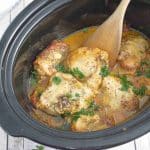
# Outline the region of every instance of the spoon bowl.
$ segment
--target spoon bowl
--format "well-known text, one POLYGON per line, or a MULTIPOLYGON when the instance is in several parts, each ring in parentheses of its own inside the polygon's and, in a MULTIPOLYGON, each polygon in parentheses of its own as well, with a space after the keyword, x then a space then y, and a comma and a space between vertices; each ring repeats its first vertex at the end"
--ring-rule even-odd
POLYGON ((124 15, 125 17, 126 10, 131 0, 122 0, 119 5, 118 7, 112 15, 101 25, 98 28, 91 37, 89 37, 87 41, 84 43, 84 47, 85 46, 93 48, 99 48, 108 52, 110 59, 109 57, 110 62, 109 63, 112 68, 115 65, 119 52, 121 44, 122 33, 123 27, 124 15))

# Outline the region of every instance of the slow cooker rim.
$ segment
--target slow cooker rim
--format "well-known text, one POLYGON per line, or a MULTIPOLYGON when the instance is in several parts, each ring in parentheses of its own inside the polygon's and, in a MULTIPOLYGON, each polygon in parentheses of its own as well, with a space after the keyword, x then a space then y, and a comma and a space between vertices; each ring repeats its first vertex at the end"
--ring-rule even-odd
MULTIPOLYGON (((5 73, 7 79, 9 79, 9 80, 5 80, 5 86, 6 90, 5 88, 6 93, 8 93, 8 91, 12 91, 10 92, 14 95, 13 91, 12 87, 13 89, 13 85, 11 83, 11 87, 7 87, 6 85, 7 85, 6 81, 7 81, 9 84, 11 80, 12 82, 12 76, 10 75, 13 75, 7 72, 8 70, 9 72, 11 68, 11 72, 13 67, 12 64, 13 63, 7 63, 7 68, 6 68, 7 70, 5 73)), ((5 48, 2 49, 6 49, 8 48, 8 44, 10 48, 10 45, 8 43, 11 41, 7 41, 8 39, 11 40, 16 38, 12 37, 11 39, 7 38, 9 37, 7 36, 6 40, 5 38, 6 41, 4 45, 5 45, 5 48)), ((19 109, 25 112, 21 107, 15 97, 13 96, 15 100, 19 106, 18 109, 19 109)), ((14 24, 10 25, 10 29, 16 22, 17 24, 17 19, 12 23, 14 24)), ((87 136, 88 134, 92 134, 90 133, 82 133, 87 136)), ((4 36, 9 35, 8 34, 8 32, 6 32, 4 36)), ((124 125, 124 126, 128 124, 130 121, 125 124, 124 125)), ((98 133, 102 131, 100 131, 99 131, 95 133, 100 134, 98 133)), ((143 131, 145 133, 149 131, 143 131)), ((80 134, 77 134, 77 136, 80 136, 80 134)), ((142 135, 140 134, 136 135, 138 136, 142 135)), ((10 36, 12 33, 9 32, 10 36)), ((12 47, 11 51, 12 50, 11 52, 13 52, 12 47)), ((127 139, 126 142, 127 140, 129 141, 131 140, 127 139)), ((14 40, 15 42, 18 40, 14 40)), ((11 55, 7 55, 7 57, 9 56, 11 55)), ((144 112, 141 114, 145 114, 144 112)), ((59 0, 55 0, 58 1, 59 3, 59 0)), ((20 46, 19 44, 18 49, 20 46)), ((10 56, 13 57, 13 55, 10 56)), ((34 123, 37 124, 37 123, 38 122, 34 123)), ((0 72, 3 73, 5 72, 0 72)), ((2 41, 4 41, 3 39, 2 41)), ((10 58, 9 60, 11 60, 10 58)), ((118 128, 117 126, 116 128, 118 128)), ((33 16, 32 17, 33 19, 33 16)), ((29 33, 29 30, 28 31, 29 33)), ((148 110, 147 111, 148 113, 148 110)), ((150 122, 149 123, 150 125, 150 122)), ((60 132, 59 133, 60 135, 60 132)), ((92 133, 93 135, 93 132, 92 133)))

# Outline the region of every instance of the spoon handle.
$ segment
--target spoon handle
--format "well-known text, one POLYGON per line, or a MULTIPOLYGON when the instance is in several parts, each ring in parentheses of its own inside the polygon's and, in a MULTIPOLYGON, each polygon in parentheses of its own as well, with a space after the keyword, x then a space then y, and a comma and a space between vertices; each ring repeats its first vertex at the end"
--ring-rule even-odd
POLYGON ((112 17, 116 17, 114 18, 118 17, 121 17, 123 21, 126 11, 126 10, 131 0, 122 0, 119 5, 118 7, 112 15, 112 17))

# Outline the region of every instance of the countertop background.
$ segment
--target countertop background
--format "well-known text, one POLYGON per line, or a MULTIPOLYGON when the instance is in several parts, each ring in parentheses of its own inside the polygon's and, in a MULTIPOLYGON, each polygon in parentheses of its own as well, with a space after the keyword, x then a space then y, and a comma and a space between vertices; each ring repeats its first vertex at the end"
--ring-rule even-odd
MULTIPOLYGON (((0 0, 0 40, 8 25, 10 24, 20 11, 22 11, 26 6, 30 4, 33 0, 4 0, 0 0), (6 1, 7 1, 7 5, 6 6, 6 1)), ((28 139, 20 137, 20 138, 13 137, 9 135, 0 127, 0 150, 29 150, 36 149, 36 146, 41 145, 28 139)), ((147 134, 137 139, 126 144, 109 149, 106 150, 150 150, 150 133, 147 134)), ((44 150, 55 150, 55 149, 44 146, 44 150)))

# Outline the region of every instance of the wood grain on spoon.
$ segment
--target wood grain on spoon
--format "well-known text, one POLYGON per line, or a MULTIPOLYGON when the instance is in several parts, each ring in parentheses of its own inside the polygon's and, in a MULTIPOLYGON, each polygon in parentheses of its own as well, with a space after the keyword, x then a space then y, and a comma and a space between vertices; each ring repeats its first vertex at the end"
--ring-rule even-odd
POLYGON ((95 32, 84 44, 84 46, 90 47, 93 48, 99 47, 98 48, 108 51, 110 58, 110 66, 112 67, 114 66, 119 53, 120 48, 121 44, 122 33, 123 27, 123 22, 126 10, 131 0, 122 0, 119 5, 118 7, 112 15, 101 25, 98 28, 95 32))

